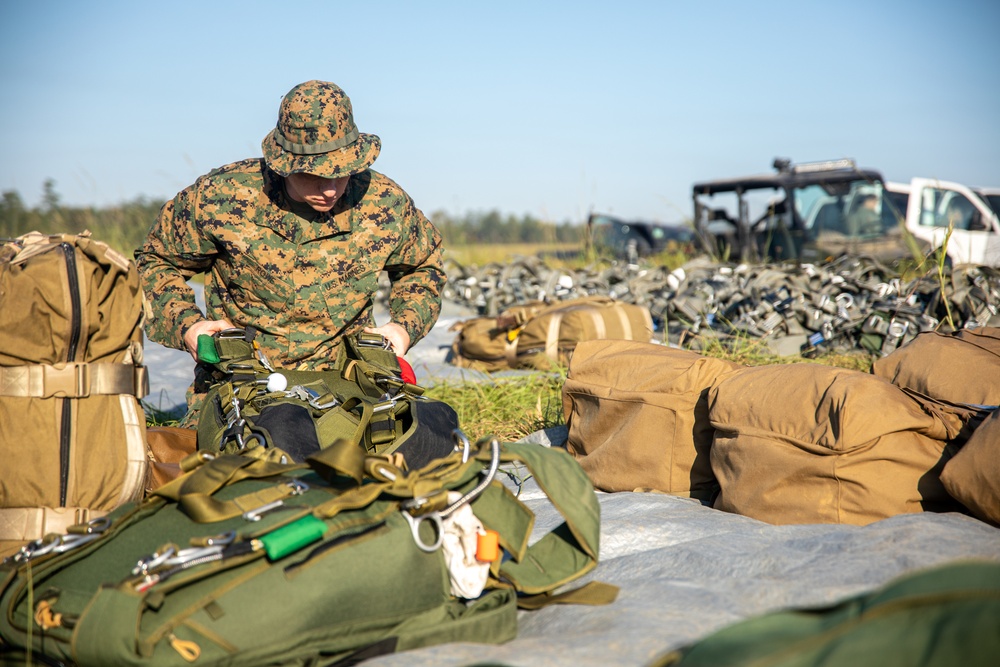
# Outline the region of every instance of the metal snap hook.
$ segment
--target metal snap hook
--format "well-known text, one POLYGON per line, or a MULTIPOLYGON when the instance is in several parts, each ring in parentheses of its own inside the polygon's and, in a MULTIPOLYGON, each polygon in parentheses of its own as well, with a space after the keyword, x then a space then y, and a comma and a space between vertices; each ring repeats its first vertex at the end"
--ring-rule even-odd
POLYGON ((177 553, 175 545, 167 545, 163 552, 164 553, 156 552, 139 560, 136 565, 131 571, 133 575, 140 576, 146 576, 151 571, 161 566, 177 553))
POLYGON ((412 535, 416 546, 421 550, 428 553, 432 553, 442 546, 444 533, 442 520, 439 513, 433 512, 414 517, 408 511, 403 511, 402 514, 410 526, 412 535), (430 522, 435 532, 435 539, 433 543, 427 544, 423 542, 419 532, 420 525, 426 521, 430 522))

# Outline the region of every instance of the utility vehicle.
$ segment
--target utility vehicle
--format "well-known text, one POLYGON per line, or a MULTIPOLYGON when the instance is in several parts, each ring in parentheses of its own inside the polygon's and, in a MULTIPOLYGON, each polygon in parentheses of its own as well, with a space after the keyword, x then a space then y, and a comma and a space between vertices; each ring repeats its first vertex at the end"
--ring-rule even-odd
POLYGON ((845 253, 867 254, 888 262, 943 248, 950 224, 951 235, 947 242, 947 261, 954 264, 965 263, 1000 266, 1000 220, 989 199, 997 190, 975 190, 960 184, 915 177, 909 184, 887 182, 877 170, 860 168, 850 159, 794 164, 789 159, 777 158, 774 162, 775 173, 697 183, 692 187, 695 227, 702 247, 713 255, 734 260, 779 260, 820 261, 845 253))

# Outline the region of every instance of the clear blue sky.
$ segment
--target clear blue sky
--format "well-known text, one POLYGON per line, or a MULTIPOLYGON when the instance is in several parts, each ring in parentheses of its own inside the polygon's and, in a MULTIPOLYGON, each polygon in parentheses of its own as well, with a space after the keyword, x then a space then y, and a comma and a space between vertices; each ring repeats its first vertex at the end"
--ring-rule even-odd
POLYGON ((582 220, 590 210, 671 222, 690 216, 690 186, 696 181, 769 171, 775 155, 800 161, 850 157, 898 182, 922 175, 978 186, 1000 186, 1000 3, 996 0, 911 1, 529 2, 312 2, 300 0, 195 1, 0 1, 0 191, 17 190, 31 206, 38 202, 44 180, 50 177, 67 205, 106 205, 143 196, 166 199, 215 166, 260 154, 260 141, 274 124, 280 98, 296 83, 315 78, 335 81, 351 96, 359 129, 381 136, 384 148, 374 167, 401 183, 425 212, 490 210, 554 220, 582 220))

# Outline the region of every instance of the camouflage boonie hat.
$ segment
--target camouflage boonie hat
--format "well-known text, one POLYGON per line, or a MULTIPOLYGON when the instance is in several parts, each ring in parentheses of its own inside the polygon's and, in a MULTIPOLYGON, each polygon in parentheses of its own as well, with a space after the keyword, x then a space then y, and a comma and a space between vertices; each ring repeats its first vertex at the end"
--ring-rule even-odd
POLYGON ((374 162, 380 151, 380 139, 375 135, 359 133, 354 121, 351 101, 342 89, 333 83, 314 80, 297 85, 284 97, 279 110, 277 127, 266 136, 262 143, 263 154, 269 167, 282 176, 304 172, 330 178, 346 176, 362 172, 374 162))

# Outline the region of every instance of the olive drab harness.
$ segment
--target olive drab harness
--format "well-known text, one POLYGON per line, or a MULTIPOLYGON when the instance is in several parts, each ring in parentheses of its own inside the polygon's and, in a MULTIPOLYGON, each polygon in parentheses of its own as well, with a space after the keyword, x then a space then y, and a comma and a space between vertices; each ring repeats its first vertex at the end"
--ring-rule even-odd
POLYGON ((528 444, 501 444, 489 437, 472 447, 458 431, 453 453, 417 471, 397 467, 390 456, 370 455, 343 439, 299 465, 256 457, 196 453, 184 464, 190 472, 157 489, 146 502, 124 507, 112 515, 29 544, 0 567, 0 636, 8 647, 29 648, 46 657, 80 664, 183 665, 196 661, 236 660, 248 666, 315 657, 347 657, 362 649, 374 655, 447 641, 505 642, 516 634, 516 607, 531 609, 550 603, 606 604, 614 600, 616 588, 595 582, 555 595, 554 590, 592 570, 598 562, 599 509, 592 485, 568 453, 528 444), (527 467, 565 523, 529 544, 535 516, 496 476, 501 464, 527 467), (259 601, 269 599, 268 614, 259 614, 259 601), (348 603, 363 591, 365 605, 348 603))
POLYGON ((198 343, 200 360, 213 364, 218 380, 207 394, 198 428, 199 450, 257 455, 269 448, 284 449, 300 462, 315 449, 323 449, 342 437, 372 453, 407 452, 408 458, 422 465, 434 455, 445 455, 451 450, 450 432, 457 427, 457 416, 448 405, 422 397, 423 389, 402 379, 399 362, 384 336, 366 333, 345 338, 334 371, 275 370, 261 349, 253 328, 225 330, 213 336, 200 336, 198 343), (436 428, 418 428, 434 421, 436 428), (439 428, 442 417, 447 428, 439 428))

